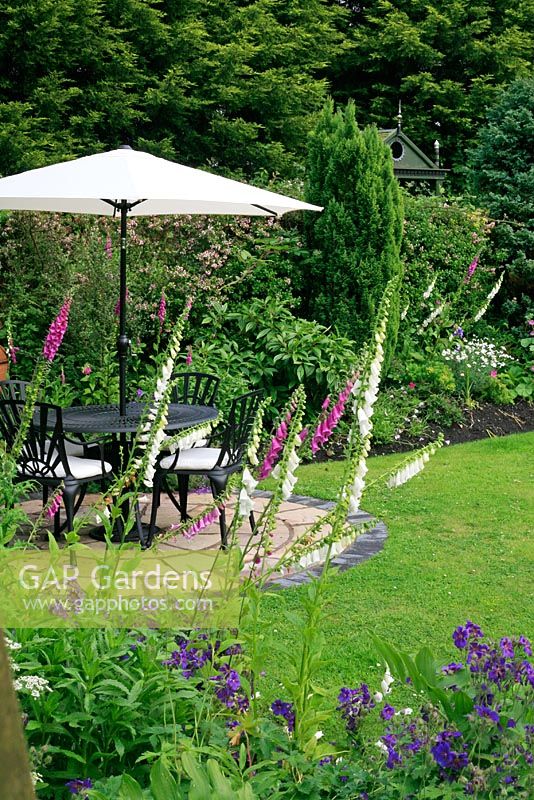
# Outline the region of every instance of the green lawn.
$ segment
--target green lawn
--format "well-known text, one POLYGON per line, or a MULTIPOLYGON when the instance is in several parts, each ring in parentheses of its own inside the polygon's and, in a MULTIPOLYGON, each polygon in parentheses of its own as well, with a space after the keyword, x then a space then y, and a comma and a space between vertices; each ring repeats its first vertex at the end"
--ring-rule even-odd
MULTIPOLYGON (((444 659, 453 654, 451 631, 468 618, 478 622, 489 635, 522 634, 534 636, 534 432, 443 448, 431 459, 424 472, 397 490, 370 490, 361 506, 385 521, 390 533, 383 552, 357 568, 335 576, 329 591, 327 615, 324 622, 325 652, 329 662, 321 676, 321 685, 332 690, 366 680, 377 686, 377 656, 366 632, 370 629, 400 647, 413 651, 425 643, 444 659)), ((267 668, 272 692, 287 668, 285 653, 297 646, 293 623, 287 620, 283 611, 297 609, 302 589, 282 591, 263 600, 265 625, 272 629, 277 647, 267 668)), ((342 466, 340 462, 303 466, 296 492, 328 499, 334 498, 342 466)), ((383 472, 403 456, 388 456, 369 459, 369 480, 383 472)))

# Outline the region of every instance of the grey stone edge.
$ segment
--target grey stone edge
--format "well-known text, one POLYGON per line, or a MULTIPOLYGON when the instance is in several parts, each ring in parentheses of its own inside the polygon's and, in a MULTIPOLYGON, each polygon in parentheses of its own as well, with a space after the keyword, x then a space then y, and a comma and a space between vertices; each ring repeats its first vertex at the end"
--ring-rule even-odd
MULTIPOLYGON (((331 563, 339 572, 343 572, 362 563, 380 552, 383 548, 388 535, 387 529, 384 523, 377 520, 375 525, 360 535, 342 552, 332 559, 331 563)), ((265 589, 282 589, 294 587, 310 582, 314 578, 319 577, 323 569, 323 564, 318 564, 313 567, 273 579, 266 584, 265 589)), ((335 503, 305 496, 292 495, 287 502, 325 510, 333 509, 335 503)), ((373 520, 373 516, 361 510, 358 514, 352 514, 347 517, 347 522, 355 527, 373 520)), ((272 492, 256 490, 254 496, 269 498, 272 492)))

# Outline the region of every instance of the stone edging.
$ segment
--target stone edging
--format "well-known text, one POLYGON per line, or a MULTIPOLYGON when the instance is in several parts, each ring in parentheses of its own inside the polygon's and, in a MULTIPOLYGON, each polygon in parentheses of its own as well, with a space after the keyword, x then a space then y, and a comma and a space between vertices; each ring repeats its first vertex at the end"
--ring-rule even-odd
MULTIPOLYGON (((331 565, 343 572, 362 563, 375 555, 382 550, 388 535, 387 528, 383 522, 377 521, 374 527, 358 536, 347 548, 331 560, 331 565)), ((276 578, 268 582, 267 588, 288 588, 298 586, 308 582, 321 574, 323 565, 320 563, 300 571, 276 578)), ((286 502, 329 511, 335 506, 334 502, 305 496, 293 495, 286 502)), ((355 527, 374 519, 366 512, 361 511, 356 514, 349 514, 346 521, 355 527)), ((254 497, 272 497, 272 492, 255 490, 254 497)))

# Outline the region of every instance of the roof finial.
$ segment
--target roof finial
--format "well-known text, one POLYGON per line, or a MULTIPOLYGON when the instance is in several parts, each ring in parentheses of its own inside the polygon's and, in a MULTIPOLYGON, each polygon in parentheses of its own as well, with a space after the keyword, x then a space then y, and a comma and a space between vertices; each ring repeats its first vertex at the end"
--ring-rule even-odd
POLYGON ((398 104, 397 125, 397 134, 400 134, 401 130, 402 118, 401 99, 399 99, 398 104))

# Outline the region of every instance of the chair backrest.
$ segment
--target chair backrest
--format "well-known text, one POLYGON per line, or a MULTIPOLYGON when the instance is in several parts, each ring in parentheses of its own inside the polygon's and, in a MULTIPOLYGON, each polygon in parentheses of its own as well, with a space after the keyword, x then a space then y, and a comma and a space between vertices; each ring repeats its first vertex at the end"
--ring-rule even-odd
POLYGON ((237 397, 232 400, 225 427, 218 464, 229 466, 240 464, 248 446, 258 408, 262 399, 262 392, 255 390, 237 397))
POLYGON ((195 405, 214 406, 220 382, 219 378, 212 374, 196 372, 185 372, 173 375, 173 384, 171 396, 172 402, 190 405, 195 405))
MULTIPOLYGON (((69 472, 67 456, 65 450, 61 408, 44 403, 36 403, 32 422, 29 427, 17 461, 20 477, 42 479, 56 479, 58 471, 62 473, 61 478, 69 472)), ((22 421, 24 401, 12 399, 0 399, 0 437, 5 440, 9 448, 13 446, 22 421)))
POLYGON ((9 399, 26 401, 26 392, 29 382, 17 380, 6 380, 4 381, 0 381, 0 399, 9 399))

